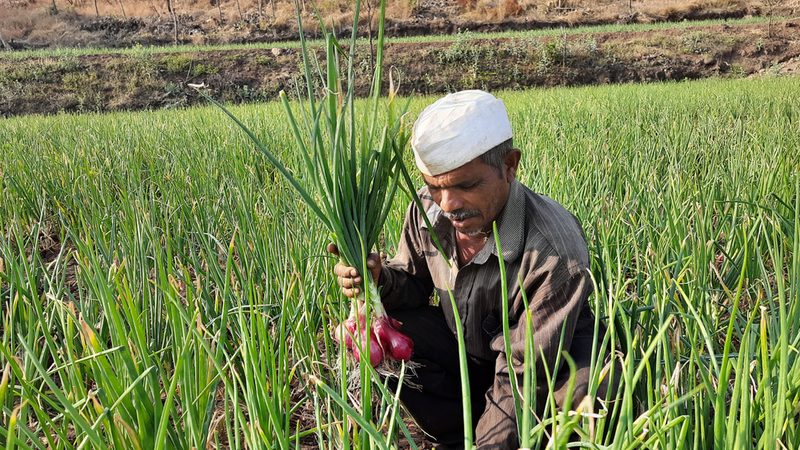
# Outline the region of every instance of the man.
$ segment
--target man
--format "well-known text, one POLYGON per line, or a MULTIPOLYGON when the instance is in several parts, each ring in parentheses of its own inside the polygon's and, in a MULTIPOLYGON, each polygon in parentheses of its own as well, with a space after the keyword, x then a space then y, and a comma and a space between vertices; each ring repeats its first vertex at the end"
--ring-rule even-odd
MULTIPOLYGON (((560 348, 568 350, 577 367, 574 404, 587 394, 594 322, 587 300, 592 288, 587 247, 579 221, 556 202, 525 187, 515 179, 522 152, 513 147, 511 125, 502 101, 485 92, 473 90, 449 94, 422 111, 413 128, 412 145, 417 165, 427 186, 420 191, 424 212, 411 203, 406 216, 397 255, 384 264, 373 254, 367 264, 380 287, 383 301, 390 314, 403 323, 402 331, 414 340, 414 360, 421 365, 413 381, 422 386, 421 390, 403 388, 400 399, 422 429, 443 446, 463 446, 463 427, 456 329, 448 289, 453 293, 465 334, 476 441, 479 448, 509 449, 518 447, 515 413, 502 331, 501 286, 498 258, 502 257, 506 265, 509 299, 513 369, 521 375, 525 337, 523 289, 533 318, 537 381, 537 410, 542 412, 547 395, 545 366, 550 374, 557 373, 554 392, 559 407, 567 396, 569 372, 562 360, 561 369, 554 367, 560 348), (496 220, 502 253, 497 250, 491 229, 496 220), (438 252, 431 233, 437 234, 445 255, 438 252), (439 296, 440 306, 429 305, 433 292, 439 296), (429 230, 422 213, 428 217, 433 230, 429 230)), ((357 296, 362 279, 354 268, 339 264, 334 269, 345 296, 357 296)))

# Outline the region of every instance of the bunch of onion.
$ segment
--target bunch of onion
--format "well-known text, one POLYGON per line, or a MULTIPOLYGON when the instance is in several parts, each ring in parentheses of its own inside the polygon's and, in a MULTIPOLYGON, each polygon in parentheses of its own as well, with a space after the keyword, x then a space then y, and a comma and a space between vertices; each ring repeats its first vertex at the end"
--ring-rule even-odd
POLYGON ((362 311, 358 314, 355 308, 351 308, 350 316, 334 330, 333 336, 336 341, 344 344, 352 352, 357 361, 361 359, 362 350, 370 356, 368 360, 373 367, 377 366, 387 358, 406 361, 410 359, 413 353, 413 342, 410 338, 399 331, 402 324, 388 315, 380 302, 372 302, 372 313, 373 319, 370 327, 367 323, 367 315, 362 311))
POLYGON ((227 110, 216 102, 247 134, 261 152, 289 182, 309 208, 328 229, 343 263, 357 269, 367 286, 351 304, 350 317, 338 328, 341 332, 332 334, 350 350, 357 359, 365 352, 370 353, 369 361, 374 367, 386 358, 409 360, 413 351, 413 341, 398 331, 400 324, 388 317, 382 305, 378 287, 366 265, 367 256, 375 247, 399 184, 401 173, 409 181, 402 159, 402 152, 410 139, 401 119, 408 105, 398 106, 394 86, 390 76, 388 99, 380 97, 383 69, 385 1, 381 2, 376 59, 368 106, 357 114, 355 107, 355 81, 354 62, 360 2, 356 1, 353 30, 347 55, 335 36, 325 30, 326 59, 323 68, 316 59, 312 59, 304 36, 301 17, 297 15, 300 34, 306 92, 296 94, 301 100, 298 115, 294 112, 284 91, 280 96, 303 163, 299 169, 302 175, 295 176, 277 157, 264 146, 248 128, 227 110), (312 68, 316 68, 321 77, 312 78, 312 68), (320 97, 315 96, 315 87, 321 84, 320 97), (344 61, 347 73, 342 73, 340 60, 344 61))

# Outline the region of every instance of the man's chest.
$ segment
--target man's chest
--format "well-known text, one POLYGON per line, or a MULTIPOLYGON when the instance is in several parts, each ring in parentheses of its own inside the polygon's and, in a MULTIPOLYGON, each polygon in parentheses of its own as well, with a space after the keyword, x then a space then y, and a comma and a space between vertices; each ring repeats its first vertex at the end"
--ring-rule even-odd
MULTIPOLYGON (((451 295, 468 338, 480 334, 483 328, 494 328, 495 319, 501 317, 503 291, 513 300, 517 290, 517 277, 509 274, 516 274, 519 269, 519 262, 506 263, 505 273, 501 273, 499 261, 495 255, 489 255, 479 263, 472 261, 462 265, 456 263, 457 254, 453 248, 447 261, 439 255, 435 257, 429 257, 427 262, 435 289, 449 325, 454 330, 454 316, 451 301, 451 295)), ((489 329, 482 331, 489 333, 496 330, 489 329)))
POLYGON ((449 266, 442 257, 431 258, 428 262, 437 297, 449 329, 455 335, 457 317, 462 324, 468 353, 474 357, 484 360, 490 360, 495 356, 490 347, 491 339, 501 331, 504 286, 510 305, 517 294, 518 288, 516 277, 510 278, 508 273, 517 273, 519 267, 506 267, 512 272, 506 272, 506 283, 503 283, 497 258, 493 255, 482 264, 470 263, 460 267, 451 258, 449 266))

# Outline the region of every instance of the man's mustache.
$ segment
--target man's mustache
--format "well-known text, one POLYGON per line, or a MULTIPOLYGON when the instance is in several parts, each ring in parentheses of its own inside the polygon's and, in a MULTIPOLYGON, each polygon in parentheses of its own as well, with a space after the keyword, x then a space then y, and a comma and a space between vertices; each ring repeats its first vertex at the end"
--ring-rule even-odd
POLYGON ((445 217, 452 221, 463 221, 470 218, 480 216, 480 211, 476 210, 461 209, 451 212, 444 212, 445 217))

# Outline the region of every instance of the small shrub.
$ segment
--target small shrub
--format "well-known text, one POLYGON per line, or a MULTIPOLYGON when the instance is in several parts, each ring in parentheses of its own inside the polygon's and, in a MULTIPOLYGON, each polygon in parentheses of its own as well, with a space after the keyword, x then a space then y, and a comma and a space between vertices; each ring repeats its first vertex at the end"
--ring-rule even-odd
POLYGON ((164 86, 164 90, 167 95, 172 96, 180 94, 184 91, 184 88, 182 84, 169 82, 164 86))
POLYGON ((191 70, 191 75, 194 77, 206 75, 211 75, 219 73, 219 68, 206 64, 201 63, 193 66, 191 70))
POLYGON ((588 38, 584 41, 584 47, 587 53, 592 54, 592 55, 597 54, 598 50, 598 44, 596 40, 592 37, 588 38))
POLYGON ((254 61, 257 65, 269 67, 273 64, 273 62, 272 58, 270 58, 264 55, 259 55, 254 58, 254 61))
POLYGON ((72 72, 65 74, 62 78, 62 83, 65 90, 69 92, 81 92, 91 90, 92 85, 96 83, 98 79, 97 71, 88 71, 86 72, 72 72))
POLYGON ((683 39, 683 44, 686 51, 691 53, 700 54, 710 51, 707 42, 708 36, 706 33, 696 32, 686 35, 683 39))
POLYGON ((164 58, 163 62, 166 72, 170 74, 187 74, 196 60, 190 55, 178 55, 171 55, 164 58))
POLYGON ((255 101, 263 97, 262 91, 260 89, 251 87, 248 85, 240 85, 236 87, 235 98, 239 101, 247 102, 250 101, 255 101))
POLYGON ((742 65, 738 64, 732 64, 730 67, 729 72, 728 72, 730 76, 739 78, 743 77, 747 75, 747 73, 745 69, 742 65))
POLYGON ((459 30, 456 38, 451 45, 444 49, 439 55, 439 62, 443 64, 447 64, 465 62, 471 62, 476 59, 485 56, 483 48, 479 43, 475 41, 474 33, 467 30, 459 30))

